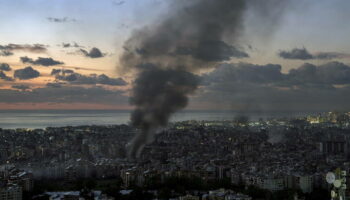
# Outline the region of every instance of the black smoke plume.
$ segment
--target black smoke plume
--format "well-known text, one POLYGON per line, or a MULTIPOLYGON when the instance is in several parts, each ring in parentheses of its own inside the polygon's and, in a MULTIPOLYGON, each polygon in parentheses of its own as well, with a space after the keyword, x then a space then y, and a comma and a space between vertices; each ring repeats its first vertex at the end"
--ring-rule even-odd
POLYGON ((161 69, 153 65, 149 66, 142 70, 134 83, 133 91, 133 95, 131 98, 131 103, 137 107, 132 114, 131 119, 133 125, 141 129, 141 132, 133 139, 131 147, 129 151, 129 157, 137 157, 145 144, 152 141, 154 133, 158 127, 166 126, 171 115, 172 114, 181 109, 185 108, 188 102, 188 95, 194 92, 199 82, 199 78, 195 75, 187 71, 176 69, 161 69))
MULTIPOLYGON (((244 0, 175 0, 171 6, 172 11, 157 24, 135 31, 129 39, 124 43, 124 51, 119 60, 124 70, 135 72, 137 76, 134 82, 131 99, 131 103, 136 107, 131 117, 132 124, 140 129, 140 133, 134 138, 128 147, 128 158, 138 158, 144 145, 152 141, 153 136, 157 129, 166 125, 171 115, 179 110, 185 108, 188 102, 188 95, 192 94, 198 86, 199 80, 195 73, 204 68, 210 68, 224 61, 229 61, 233 58, 245 58, 249 55, 235 44, 243 29, 243 20, 248 1, 244 0)), ((267 0, 271 1, 276 2, 276 0, 267 0)))

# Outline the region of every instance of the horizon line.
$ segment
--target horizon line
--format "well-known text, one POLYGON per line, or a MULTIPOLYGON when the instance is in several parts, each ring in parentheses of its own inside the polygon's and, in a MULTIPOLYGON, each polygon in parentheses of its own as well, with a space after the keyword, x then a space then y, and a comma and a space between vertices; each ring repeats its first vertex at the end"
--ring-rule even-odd
MULTIPOLYGON (((244 115, 246 113, 284 113, 282 112, 291 113, 308 113, 312 112, 313 113, 318 112, 322 113, 325 112, 350 112, 349 110, 345 110, 341 111, 339 110, 278 110, 272 111, 274 110, 268 111, 255 110, 245 111, 240 110, 216 109, 218 110, 210 109, 183 109, 185 110, 180 110, 174 113, 183 112, 236 112, 236 113, 244 115)), ((135 109, 84 109, 34 109, 16 109, 11 108, 7 109, 0 109, 0 113, 2 111, 120 111, 131 112, 135 109)))

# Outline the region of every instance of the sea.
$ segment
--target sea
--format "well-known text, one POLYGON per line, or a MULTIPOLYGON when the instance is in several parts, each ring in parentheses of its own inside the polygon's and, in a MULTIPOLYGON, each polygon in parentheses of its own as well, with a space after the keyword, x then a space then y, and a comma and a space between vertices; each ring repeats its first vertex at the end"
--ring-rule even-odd
MULTIPOLYGON (((130 124, 130 115, 132 111, 128 110, 0 110, 0 128, 6 129, 25 128, 33 129, 51 127, 75 126, 88 125, 109 125, 130 124)), ((266 119, 278 117, 289 117, 302 116, 306 114, 301 112, 292 113, 288 112, 275 112, 267 113, 255 112, 245 113, 229 111, 189 111, 181 111, 173 115, 170 120, 172 122, 191 120, 195 120, 199 121, 206 120, 210 121, 219 120, 232 120, 240 116, 246 116, 250 120, 266 119)))

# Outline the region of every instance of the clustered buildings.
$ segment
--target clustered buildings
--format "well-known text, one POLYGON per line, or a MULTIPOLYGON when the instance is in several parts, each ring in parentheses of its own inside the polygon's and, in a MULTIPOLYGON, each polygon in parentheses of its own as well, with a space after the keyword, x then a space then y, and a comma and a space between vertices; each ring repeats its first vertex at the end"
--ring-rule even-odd
POLYGON ((14 167, 14 165, 6 164, 5 164, 0 167, 0 200, 5 199, 5 200, 9 199, 13 200, 22 199, 22 192, 28 192, 32 191, 33 187, 33 176, 32 174, 22 170, 20 170, 14 167))
MULTIPOLYGON (((126 145, 139 130, 127 125, 66 127, 29 130, 25 129, 7 130, 0 130, 0 161, 2 169, 0 174, 2 186, 0 192, 1 196, 12 192, 31 189, 34 179, 62 179, 69 182, 82 178, 104 178, 121 176, 125 190, 132 185, 143 186, 148 179, 155 177, 162 181, 168 177, 199 177, 204 181, 229 179, 233 185, 252 185, 266 190, 275 191, 287 189, 299 189, 306 193, 310 193, 316 188, 329 188, 325 180, 325 174, 337 168, 350 171, 349 154, 349 132, 350 128, 348 114, 329 113, 325 116, 311 116, 303 118, 261 120, 253 122, 243 121, 189 121, 173 123, 156 135, 154 142, 145 146, 139 159, 126 159, 126 145)), ((215 194, 227 196, 231 195, 232 199, 249 199, 250 197, 226 191, 216 191, 200 197, 206 199, 215 194)), ((197 199, 190 191, 187 195, 179 199, 197 199)))

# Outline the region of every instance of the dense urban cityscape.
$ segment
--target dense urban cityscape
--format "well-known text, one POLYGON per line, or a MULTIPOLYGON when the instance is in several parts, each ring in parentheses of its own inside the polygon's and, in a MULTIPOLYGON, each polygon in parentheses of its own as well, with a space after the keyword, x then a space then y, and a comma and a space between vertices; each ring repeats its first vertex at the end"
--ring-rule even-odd
POLYGON ((188 121, 172 123, 166 128, 159 131, 152 143, 146 145, 138 159, 129 159, 126 155, 128 143, 139 130, 127 125, 63 127, 40 129, 0 129, 0 172, 1 182, 0 199, 78 199, 82 196, 86 199, 177 199, 181 200, 202 199, 217 199, 240 200, 263 199, 327 199, 331 187, 325 180, 325 174, 338 168, 350 172, 349 147, 350 113, 329 112, 314 116, 286 119, 274 119, 251 121, 242 115, 230 121, 188 121))
POLYGON ((0 0, 0 200, 350 200, 350 191, 347 184, 350 180, 350 52, 349 0, 107 0, 0 0))

